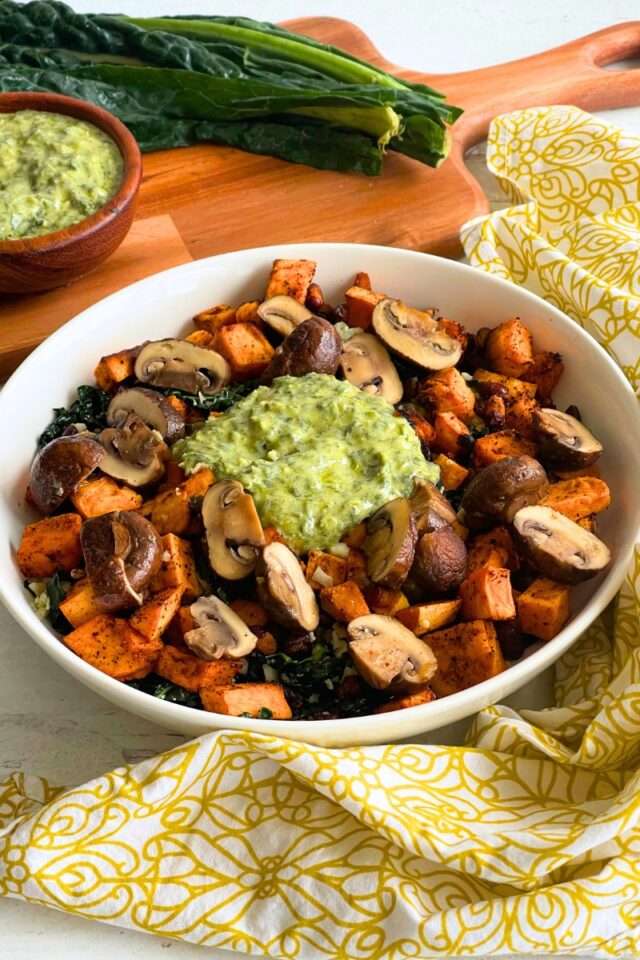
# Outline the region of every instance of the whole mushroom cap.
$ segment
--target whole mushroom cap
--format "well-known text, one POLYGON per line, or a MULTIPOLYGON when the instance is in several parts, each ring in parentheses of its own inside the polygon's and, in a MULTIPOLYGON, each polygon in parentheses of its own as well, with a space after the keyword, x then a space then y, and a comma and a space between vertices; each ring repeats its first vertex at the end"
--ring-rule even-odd
POLYGON ((543 467, 538 461, 528 456, 504 457, 482 469, 471 481, 465 490, 461 503, 466 525, 473 529, 480 529, 496 522, 510 523, 518 510, 526 506, 535 504, 545 496, 548 490, 548 480, 543 467))
POLYGON ((98 606, 105 612, 111 613, 134 608, 143 602, 142 592, 158 572, 162 562, 162 544, 159 534, 151 523, 135 511, 121 511, 106 514, 86 520, 81 528, 80 541, 85 561, 88 578, 93 588, 98 606))
POLYGON ((87 436, 75 435, 55 439, 42 448, 35 457, 30 470, 29 487, 33 501, 42 513, 51 513, 100 465, 105 456, 105 451, 96 440, 87 436))

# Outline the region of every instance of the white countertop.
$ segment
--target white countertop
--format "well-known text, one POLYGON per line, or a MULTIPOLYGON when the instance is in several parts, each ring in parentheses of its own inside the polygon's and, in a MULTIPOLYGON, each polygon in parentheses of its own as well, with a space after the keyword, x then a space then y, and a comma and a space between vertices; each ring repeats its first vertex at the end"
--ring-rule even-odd
MULTIPOLYGON (((407 67, 440 72, 475 68, 532 54, 610 25, 640 16, 637 0, 536 0, 535 5, 515 0, 405 0, 392 4, 384 0, 206 0, 69 0, 77 11, 123 12, 132 15, 196 13, 239 14, 277 21, 304 15, 338 16, 358 23, 389 60, 407 67)), ((115 766, 165 750, 181 740, 181 736, 152 725, 111 706, 67 676, 44 655, 0 607, 0 779, 17 770, 44 775, 53 783, 75 785, 115 766)), ((19 902, 0 899, 0 960, 103 960, 147 960, 169 949, 172 960, 193 960, 202 956, 232 957, 227 952, 205 953, 201 948, 121 930, 19 902)), ((602 114, 640 133, 640 107, 602 114)), ((542 675, 537 690, 526 691, 531 704, 545 697, 550 677, 542 675)), ((447 741, 457 732, 450 730, 433 740, 447 741)))

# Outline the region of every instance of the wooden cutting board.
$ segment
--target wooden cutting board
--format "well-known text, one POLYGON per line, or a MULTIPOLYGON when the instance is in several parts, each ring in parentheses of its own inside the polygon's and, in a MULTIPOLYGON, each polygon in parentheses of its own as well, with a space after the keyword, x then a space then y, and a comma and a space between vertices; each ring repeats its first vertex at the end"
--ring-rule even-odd
POLYGON ((640 103, 640 70, 607 71, 605 65, 637 56, 640 49, 640 21, 618 25, 529 58, 470 72, 435 75, 406 70, 387 62, 363 32, 347 21, 324 18, 304 18, 287 23, 289 28, 345 49, 402 77, 426 83, 447 93, 448 100, 466 111, 453 128, 453 145, 447 161, 435 171, 407 158, 390 153, 381 178, 321 171, 223 147, 203 146, 146 154, 137 218, 131 233, 116 253, 98 270, 67 288, 40 295, 0 298, 0 378, 5 378, 34 347, 67 320, 97 300, 137 280, 177 264, 231 250, 277 243, 316 241, 347 241, 397 246, 455 257, 460 253, 458 229, 467 219, 488 212, 487 198, 464 164, 464 151, 484 139, 492 117, 517 108, 567 102, 591 111, 640 103))

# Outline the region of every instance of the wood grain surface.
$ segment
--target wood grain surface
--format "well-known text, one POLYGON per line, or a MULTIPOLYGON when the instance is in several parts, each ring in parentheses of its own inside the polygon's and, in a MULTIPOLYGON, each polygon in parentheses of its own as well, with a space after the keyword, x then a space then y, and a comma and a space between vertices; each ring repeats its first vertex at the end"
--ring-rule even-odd
POLYGON ((66 289, 36 297, 0 298, 0 376, 5 377, 26 353, 61 324, 98 299, 134 281, 189 258, 200 258, 231 250, 276 243, 315 241, 347 241, 397 246, 451 256, 459 255, 459 226, 469 218, 488 212, 487 196, 465 165, 465 152, 484 138, 493 116, 516 108, 562 102, 593 110, 640 103, 640 70, 606 71, 605 65, 635 56, 640 49, 640 22, 618 25, 526 59, 470 72, 435 75, 409 71, 387 62, 362 31, 344 20, 306 17, 286 24, 292 29, 340 47, 408 79, 423 81, 446 92, 448 99, 466 110, 454 127, 452 149, 447 161, 436 171, 395 153, 387 156, 383 176, 375 178, 317 170, 224 147, 204 146, 146 154, 136 224, 120 249, 94 273, 66 289))

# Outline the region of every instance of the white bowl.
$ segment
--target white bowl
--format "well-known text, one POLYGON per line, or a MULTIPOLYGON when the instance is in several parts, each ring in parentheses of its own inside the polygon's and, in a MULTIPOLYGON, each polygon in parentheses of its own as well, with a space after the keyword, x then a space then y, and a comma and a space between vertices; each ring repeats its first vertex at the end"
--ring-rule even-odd
POLYGON ((456 262, 404 250, 363 245, 310 243, 246 250, 185 264, 137 283, 96 304, 65 325, 27 358, 0 394, 0 420, 5 426, 0 528, 7 532, 0 545, 0 597, 20 625, 57 664, 111 702, 147 719, 192 736, 219 728, 251 730, 327 746, 347 746, 385 742, 414 736, 470 715, 521 687, 556 660, 573 643, 613 597, 622 583, 637 534, 640 515, 640 413, 630 385, 604 351, 575 323, 541 299, 513 285, 456 262), (339 302, 359 269, 370 273, 375 287, 419 307, 435 306, 473 331, 518 315, 533 333, 536 349, 559 351, 567 367, 555 398, 559 407, 577 403, 588 426, 603 443, 602 474, 612 488, 613 504, 599 523, 599 532, 611 549, 614 559, 605 574, 573 591, 573 618, 560 634, 538 651, 498 676, 452 696, 404 711, 346 719, 318 721, 273 721, 226 717, 158 700, 110 678, 82 661, 36 616, 16 565, 15 553, 24 524, 34 518, 23 500, 36 438, 49 421, 52 408, 71 402, 77 384, 93 381, 92 372, 100 356, 144 341, 188 331, 192 315, 216 302, 236 303, 263 294, 268 272, 274 257, 308 257, 318 261, 317 278, 329 302, 339 302))

